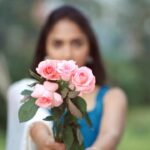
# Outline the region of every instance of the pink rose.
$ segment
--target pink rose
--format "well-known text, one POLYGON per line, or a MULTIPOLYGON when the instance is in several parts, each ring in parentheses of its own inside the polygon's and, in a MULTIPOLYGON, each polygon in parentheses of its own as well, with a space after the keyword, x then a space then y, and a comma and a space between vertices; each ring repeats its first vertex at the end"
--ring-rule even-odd
POLYGON ((45 81, 42 86, 41 84, 36 84, 32 93, 31 94, 32 97, 37 98, 41 97, 45 91, 54 92, 58 89, 58 84, 56 83, 51 82, 47 81, 45 81))
POLYGON ((47 81, 46 81, 42 84, 44 85, 38 84, 36 84, 34 89, 31 95, 32 97, 37 98, 36 102, 34 103, 40 107, 46 108, 51 107, 57 107, 62 104, 63 100, 60 94, 59 94, 55 92, 58 88, 58 84, 56 83, 51 82, 47 81))
POLYGON ((47 81, 46 80, 43 84, 44 88, 49 91, 54 92, 58 89, 58 84, 56 83, 51 82, 47 81))
POLYGON ((60 75, 63 80, 68 81, 70 80, 72 76, 76 69, 77 71, 78 67, 79 66, 77 66, 75 61, 71 60, 68 61, 64 60, 58 63, 57 71, 58 71, 60 75))
POLYGON ((42 96, 37 99, 35 103, 37 106, 45 108, 48 108, 53 106, 53 93, 49 92, 50 91, 45 91, 42 96))
POLYGON ((59 80, 60 78, 60 76, 56 69, 57 67, 57 65, 58 61, 54 60, 47 60, 49 59, 45 60, 39 63, 38 67, 36 69, 37 73, 41 75, 42 77, 47 79, 48 80, 59 80))
POLYGON ((83 66, 85 67, 80 67, 75 73, 72 77, 72 80, 71 81, 74 86, 75 86, 77 91, 81 91, 83 93, 87 93, 93 91, 95 87, 95 77, 92 72, 92 70, 87 67, 83 66))
POLYGON ((47 108, 56 107, 60 106, 63 102, 63 100, 60 94, 56 93, 57 92, 52 93, 48 91, 45 91, 42 96, 37 99, 35 103, 37 105, 40 107, 47 108))
POLYGON ((61 105, 63 103, 63 99, 62 99, 61 95, 55 92, 54 94, 53 105, 53 106, 57 107, 61 105))
POLYGON ((32 93, 31 96, 35 98, 38 98, 42 96, 45 90, 44 86, 40 84, 36 84, 32 93))

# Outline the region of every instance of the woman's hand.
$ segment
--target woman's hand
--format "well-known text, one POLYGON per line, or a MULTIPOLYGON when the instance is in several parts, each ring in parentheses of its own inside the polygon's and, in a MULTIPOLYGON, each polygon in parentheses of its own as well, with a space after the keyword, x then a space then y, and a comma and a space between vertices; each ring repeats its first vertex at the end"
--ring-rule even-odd
POLYGON ((31 127, 30 130, 30 135, 32 139, 36 145, 38 150, 66 150, 66 148, 64 144, 63 143, 59 143, 55 142, 50 131, 46 125, 42 122, 34 122, 31 127))
POLYGON ((64 144, 50 141, 51 140, 48 140, 46 141, 40 145, 38 145, 38 150, 66 150, 66 148, 64 144))

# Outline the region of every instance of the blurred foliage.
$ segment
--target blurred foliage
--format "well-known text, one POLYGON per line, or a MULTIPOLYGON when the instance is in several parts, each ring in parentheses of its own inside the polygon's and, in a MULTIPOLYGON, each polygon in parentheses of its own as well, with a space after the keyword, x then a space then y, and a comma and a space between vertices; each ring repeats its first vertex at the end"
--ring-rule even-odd
POLYGON ((31 19, 30 13, 31 9, 31 2, 29 1, 18 0, 12 1, 7 0, 3 0, 1 1, 0 2, 0 12, 1 16, 0 21, 0 40, 1 44, 0 45, 0 49, 4 54, 6 57, 8 62, 8 66, 10 71, 10 75, 12 79, 12 82, 24 77, 28 75, 27 69, 31 63, 31 59, 33 51, 35 45, 31 44, 35 42, 36 38, 35 37, 36 31, 35 33, 36 28, 34 27, 33 22, 29 19, 31 19))
POLYGON ((5 149, 6 142, 5 136, 6 137, 5 131, 4 131, 0 129, 0 150, 5 150, 6 148, 5 149))
POLYGON ((1 96, 3 94, 0 94, 0 129, 6 129, 6 118, 7 114, 6 107, 6 103, 5 99, 1 96))
POLYGON ((127 61, 122 61, 120 64, 120 61, 106 61, 106 66, 110 84, 115 85, 113 86, 117 85, 124 89, 128 97, 129 106, 142 105, 150 105, 150 93, 149 95, 150 87, 150 82, 149 84, 148 79, 150 76, 150 72, 149 68, 147 64, 148 64, 147 60, 143 60, 141 59, 139 60, 135 59, 137 60, 127 61))
POLYGON ((150 128, 149 123, 150 125, 150 119, 149 115, 150 113, 150 109, 147 107, 136 107, 138 108, 134 108, 130 110, 129 109, 128 116, 126 126, 125 133, 120 144, 119 145, 118 150, 149 150, 150 148, 149 140, 150 138, 150 128))

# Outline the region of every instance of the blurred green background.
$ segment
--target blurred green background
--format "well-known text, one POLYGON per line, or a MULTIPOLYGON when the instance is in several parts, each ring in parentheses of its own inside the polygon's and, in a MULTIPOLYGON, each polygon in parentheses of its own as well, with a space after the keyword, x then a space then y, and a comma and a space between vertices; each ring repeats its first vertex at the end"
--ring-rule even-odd
POLYGON ((28 76, 28 68, 30 67, 32 60, 40 29, 47 15, 55 8, 63 4, 70 4, 75 6, 81 10, 89 18, 98 38, 100 44, 101 50, 109 78, 109 83, 112 85, 118 85, 127 93, 129 106, 125 133, 118 147, 118 150, 150 150, 150 83, 149 79, 150 75, 150 11, 150 0, 75 0, 38 0, 34 1, 26 0, 0 0, 0 75, 0 150, 5 150, 6 118, 7 113, 6 109, 7 103, 6 99, 7 89, 11 83, 26 77, 28 76))

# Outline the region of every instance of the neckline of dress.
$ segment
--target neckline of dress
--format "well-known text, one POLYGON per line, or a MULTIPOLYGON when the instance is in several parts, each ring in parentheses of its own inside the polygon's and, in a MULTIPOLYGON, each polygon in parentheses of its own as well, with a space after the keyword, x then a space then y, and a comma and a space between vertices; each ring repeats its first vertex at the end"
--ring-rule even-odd
POLYGON ((103 91, 107 86, 108 85, 103 85, 102 87, 101 85, 101 89, 100 87, 96 95, 96 99, 95 106, 93 107, 94 108, 86 112, 89 114, 93 113, 96 109, 98 101, 98 98, 102 96, 103 91))

